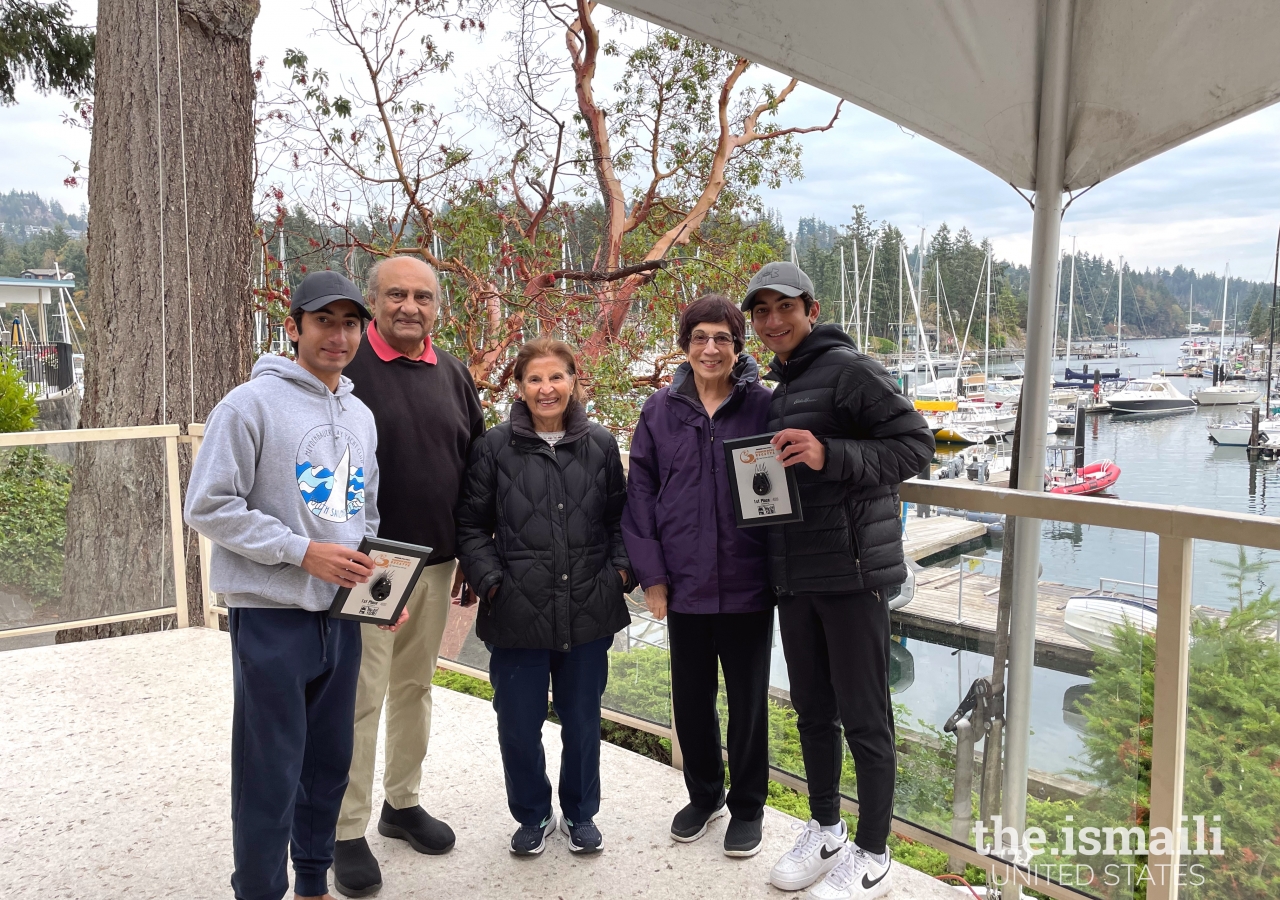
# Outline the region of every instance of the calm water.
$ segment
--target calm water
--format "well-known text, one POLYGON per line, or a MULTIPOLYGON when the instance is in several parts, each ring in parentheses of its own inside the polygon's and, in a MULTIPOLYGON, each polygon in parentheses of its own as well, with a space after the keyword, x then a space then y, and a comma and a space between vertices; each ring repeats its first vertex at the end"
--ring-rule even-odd
MULTIPOLYGON (((1086 419, 1085 461, 1109 458, 1119 465, 1123 474, 1108 496, 1123 500, 1194 506, 1230 512, 1280 515, 1280 463, 1250 463, 1243 448, 1216 448, 1207 440, 1208 423, 1247 416, 1249 407, 1227 407, 1151 418, 1117 419, 1106 413, 1086 419)), ((1153 535, 1045 521, 1041 542, 1042 580, 1095 589, 1102 577, 1152 585, 1146 592, 1153 597, 1156 578, 1157 540, 1153 535)), ((915 678, 900 680, 894 698, 910 709, 910 720, 899 724, 918 729, 917 719, 941 728, 976 677, 991 675, 991 657, 910 638, 902 647, 909 655, 915 678)), ((1079 735, 1063 718, 1063 697, 1068 688, 1088 683, 1088 678, 1037 667, 1034 676, 1030 765, 1035 769, 1059 774, 1083 767, 1079 735)), ((1236 547, 1196 541, 1193 571, 1195 604, 1228 609, 1236 599, 1214 559, 1236 560, 1236 547)), ((1137 376, 1175 367, 1182 339, 1128 341, 1138 358, 1088 361, 1087 366, 1137 376)), ((1253 578, 1247 590, 1260 591, 1280 574, 1280 553, 1248 549, 1248 559, 1268 563, 1268 568, 1253 578)), ((1211 380, 1172 378, 1185 395, 1211 380)), ((775 649, 774 684, 786 685, 780 646, 775 649)), ((999 560, 1000 544, 995 541, 990 548, 971 553, 999 560)), ((1050 444, 1072 445, 1073 436, 1050 438, 1050 444)), ((1055 374, 1062 378, 1066 365, 1061 359, 1055 363, 1055 374)), ((997 567, 978 564, 977 569, 997 573, 997 567)), ((1073 371, 1083 364, 1072 361, 1073 371)))

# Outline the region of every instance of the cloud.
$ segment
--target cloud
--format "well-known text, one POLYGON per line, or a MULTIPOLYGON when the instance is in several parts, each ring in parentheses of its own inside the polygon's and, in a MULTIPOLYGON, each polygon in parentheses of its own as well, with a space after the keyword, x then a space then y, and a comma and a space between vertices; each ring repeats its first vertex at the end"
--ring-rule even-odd
MULTIPOLYGON (((1107 180, 1072 204, 1063 221, 1064 250, 1076 234, 1080 250, 1128 260, 1139 269, 1182 264, 1204 271, 1221 271, 1227 259, 1236 275, 1270 281, 1280 205, 1280 107, 1272 107, 1230 124, 1107 180)), ((848 222, 854 204, 862 202, 873 219, 888 219, 911 235, 922 225, 931 231, 944 221, 954 230, 967 226, 975 235, 990 237, 998 254, 1014 262, 1029 262, 1032 215, 1029 205, 1007 183, 927 139, 847 103, 834 130, 805 138, 805 180, 768 193, 765 204, 780 211, 788 228, 794 228, 800 216, 815 216, 836 225, 848 222)), ((796 91, 786 122, 818 121, 834 100, 819 90, 796 91)))

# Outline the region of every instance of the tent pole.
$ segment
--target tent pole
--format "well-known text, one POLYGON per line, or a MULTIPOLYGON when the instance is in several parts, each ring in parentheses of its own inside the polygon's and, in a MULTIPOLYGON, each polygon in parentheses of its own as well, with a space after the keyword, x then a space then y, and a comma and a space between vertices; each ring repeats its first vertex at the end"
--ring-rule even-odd
MULTIPOLYGON (((1048 0, 1046 11, 1040 102, 1024 385, 1018 461, 1020 490, 1042 492, 1052 360, 1052 311, 1060 240, 1067 132, 1067 117, 1075 0, 1048 0)), ((1007 736, 1002 796, 1003 824, 1022 834, 1025 825, 1032 680, 1035 644, 1041 520, 1020 517, 1016 521, 1006 717, 1007 736)))

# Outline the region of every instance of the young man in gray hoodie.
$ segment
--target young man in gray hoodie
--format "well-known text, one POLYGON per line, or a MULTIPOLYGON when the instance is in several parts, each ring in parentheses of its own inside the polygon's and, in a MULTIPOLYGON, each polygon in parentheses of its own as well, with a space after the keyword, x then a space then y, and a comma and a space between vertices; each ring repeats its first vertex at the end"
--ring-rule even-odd
POLYGON ((296 350, 296 361, 266 355, 255 364, 250 381, 230 392, 211 413, 189 483, 185 522, 212 542, 211 588, 226 599, 233 656, 234 702, 232 730, 232 834, 235 867, 231 882, 237 900, 280 900, 288 889, 287 852, 291 850, 298 898, 326 898, 338 812, 347 783, 352 750, 354 702, 361 657, 360 623, 328 618, 336 589, 367 581, 374 562, 357 549, 363 537, 377 534, 376 426, 370 410, 352 394, 352 382, 340 374, 358 348, 367 313, 356 286, 336 272, 310 274, 294 292, 286 331, 296 350))

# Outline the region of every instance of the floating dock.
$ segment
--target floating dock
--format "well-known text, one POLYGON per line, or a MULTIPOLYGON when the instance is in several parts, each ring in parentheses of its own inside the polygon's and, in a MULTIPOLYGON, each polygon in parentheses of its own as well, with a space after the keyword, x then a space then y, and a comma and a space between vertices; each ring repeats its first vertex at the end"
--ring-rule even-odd
MULTIPOLYGON (((930 568, 917 573, 915 595, 907 606, 891 614, 895 633, 934 640, 955 647, 989 653, 993 651, 998 605, 999 580, 997 576, 964 572, 961 590, 961 570, 957 568, 930 568)), ((1088 589, 1041 581, 1037 601, 1036 646, 1035 665, 1080 675, 1088 674, 1093 662, 1093 651, 1067 633, 1063 625, 1063 608, 1071 596, 1087 593, 1088 589)))
POLYGON ((936 515, 921 518, 915 515, 909 515, 906 522, 906 532, 904 536, 904 551, 908 558, 917 561, 952 551, 958 552, 983 540, 987 533, 987 525, 954 516, 936 515))

